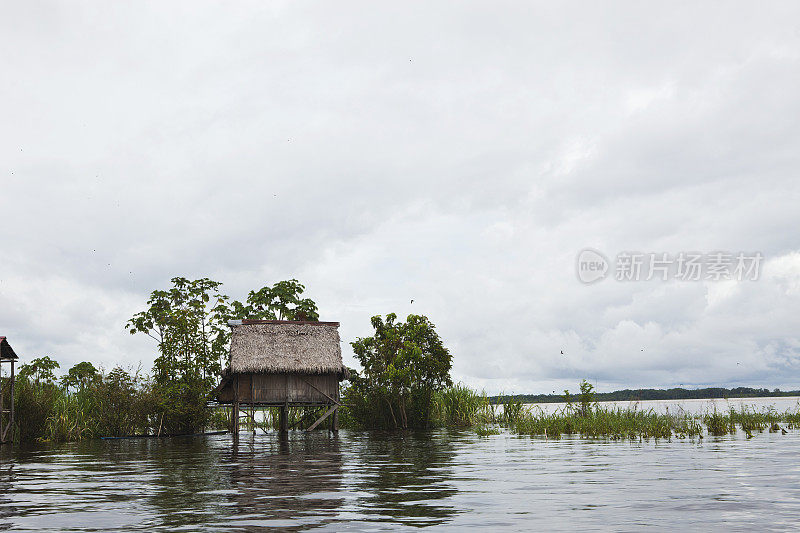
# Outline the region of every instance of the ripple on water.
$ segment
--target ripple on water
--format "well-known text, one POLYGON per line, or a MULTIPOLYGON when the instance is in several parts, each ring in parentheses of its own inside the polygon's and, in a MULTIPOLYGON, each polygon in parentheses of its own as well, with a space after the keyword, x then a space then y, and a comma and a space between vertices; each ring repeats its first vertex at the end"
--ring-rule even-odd
POLYGON ((100 531, 165 530, 178 531, 348 529, 420 528, 547 529, 565 530, 583 527, 609 529, 791 529, 800 515, 800 430, 784 435, 765 432, 748 441, 743 435, 665 442, 588 441, 575 438, 548 440, 504 434, 482 438, 466 431, 395 434, 342 431, 337 439, 324 434, 294 434, 284 441, 273 435, 242 435, 237 446, 228 435, 188 439, 100 441, 3 451, 0 473, 5 489, 0 495, 0 527, 40 531, 100 531))

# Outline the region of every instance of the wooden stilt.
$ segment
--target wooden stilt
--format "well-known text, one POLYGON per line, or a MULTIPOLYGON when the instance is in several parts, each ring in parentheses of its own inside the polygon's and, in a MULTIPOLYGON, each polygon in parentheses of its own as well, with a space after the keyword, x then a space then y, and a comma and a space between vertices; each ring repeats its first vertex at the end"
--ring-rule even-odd
POLYGON ((280 407, 279 420, 279 431, 284 434, 288 434, 288 404, 285 404, 280 407))
POLYGON ((336 409, 333 414, 332 417, 332 430, 334 434, 338 434, 339 426, 339 416, 338 409, 336 409))
POLYGON ((240 416, 239 393, 239 376, 237 375, 235 379, 234 388, 234 400, 232 406, 232 419, 233 425, 232 430, 234 439, 238 441, 240 424, 240 416))
POLYGON ((250 403, 251 401, 250 410, 250 416, 252 423, 252 433, 254 434, 256 433, 255 408, 255 386, 254 379, 251 375, 250 380, 250 403))

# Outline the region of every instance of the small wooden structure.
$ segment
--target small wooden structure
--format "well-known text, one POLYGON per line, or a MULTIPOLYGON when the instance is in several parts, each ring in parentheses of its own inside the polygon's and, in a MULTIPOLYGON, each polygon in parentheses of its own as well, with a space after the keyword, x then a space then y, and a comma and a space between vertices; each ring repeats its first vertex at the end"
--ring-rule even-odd
POLYGON ((232 329, 229 366, 215 392, 218 403, 232 405, 232 431, 238 436, 241 409, 255 422, 255 410, 262 406, 279 407, 279 428, 281 432, 288 432, 288 408, 292 406, 313 407, 328 407, 324 414, 307 429, 311 431, 331 415, 331 429, 338 432, 339 382, 347 376, 342 362, 338 322, 288 321, 270 320, 243 320, 228 322, 232 329))
POLYGON ((15 420, 14 403, 14 391, 15 377, 14 366, 18 358, 8 342, 5 336, 0 336, 0 443, 5 443, 11 441, 13 437, 13 429, 15 420), (9 374, 6 378, 2 376, 2 371, 5 364, 10 364, 9 374))

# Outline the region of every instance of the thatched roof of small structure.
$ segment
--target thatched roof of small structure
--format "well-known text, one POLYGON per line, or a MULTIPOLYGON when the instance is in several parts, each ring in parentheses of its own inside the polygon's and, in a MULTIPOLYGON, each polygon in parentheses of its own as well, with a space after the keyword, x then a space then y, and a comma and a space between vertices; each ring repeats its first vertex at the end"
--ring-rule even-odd
POLYGON ((0 336, 0 360, 8 361, 17 360, 18 358, 13 349, 12 349, 5 336, 0 336))
POLYGON ((233 329, 230 352, 230 373, 304 373, 309 374, 338 373, 343 371, 338 322, 309 322, 266 320, 245 320, 231 323, 233 329))

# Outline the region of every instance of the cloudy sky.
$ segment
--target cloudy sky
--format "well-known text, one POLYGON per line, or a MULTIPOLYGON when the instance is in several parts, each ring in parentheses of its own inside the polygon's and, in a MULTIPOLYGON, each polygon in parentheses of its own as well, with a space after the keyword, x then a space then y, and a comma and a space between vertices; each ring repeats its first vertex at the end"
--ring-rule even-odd
POLYGON ((0 327, 23 360, 47 354, 68 366, 82 360, 149 368, 155 349, 151 339, 124 331, 126 318, 142 309, 150 291, 167 287, 172 276, 213 277, 234 298, 277 280, 297 277, 319 305, 322 319, 340 321, 344 343, 370 333, 369 316, 390 312, 426 314, 454 353, 454 378, 491 392, 551 392, 590 378, 601 389, 716 384, 800 388, 800 7, 795 3, 605 3, 437 2, 404 3, 294 2, 47 3, 26 1, 0 7, 0 200, 0 327), (613 276, 588 286, 576 277, 576 255, 589 246, 613 260, 620 252, 759 252, 765 256, 758 281, 616 281, 613 276))

